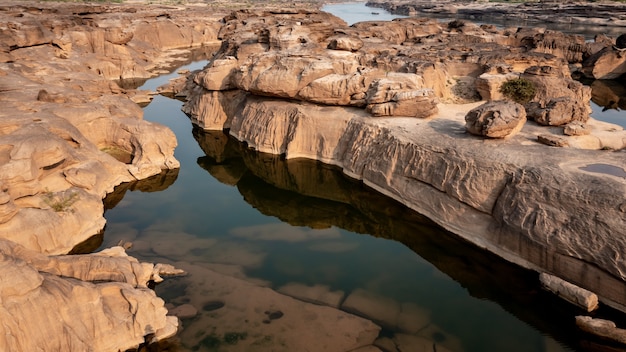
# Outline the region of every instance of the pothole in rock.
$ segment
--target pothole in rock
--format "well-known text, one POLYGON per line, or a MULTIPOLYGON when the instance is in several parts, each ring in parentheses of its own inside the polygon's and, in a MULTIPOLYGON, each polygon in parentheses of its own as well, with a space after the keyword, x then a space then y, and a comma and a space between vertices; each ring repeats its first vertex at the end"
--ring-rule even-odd
POLYGON ((626 178, 626 170, 623 168, 608 164, 597 163, 599 164, 590 164, 586 166, 578 168, 581 170, 596 173, 606 174, 619 177, 626 178))
POLYGON ((134 154, 123 149, 115 146, 107 146, 105 147, 100 149, 101 151, 106 153, 110 155, 116 159, 117 160, 125 164, 131 164, 134 157, 134 154))

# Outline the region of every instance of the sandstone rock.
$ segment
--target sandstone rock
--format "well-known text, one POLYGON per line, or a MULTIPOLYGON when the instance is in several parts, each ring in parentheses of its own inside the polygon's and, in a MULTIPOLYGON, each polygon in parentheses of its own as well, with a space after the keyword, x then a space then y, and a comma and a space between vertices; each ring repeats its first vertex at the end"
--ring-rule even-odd
POLYGON ((438 112, 437 107, 437 101, 432 90, 422 88, 424 85, 423 78, 417 75, 396 73, 388 75, 384 78, 374 80, 370 85, 366 95, 367 110, 375 116, 406 116, 422 118, 433 116, 438 112))
POLYGON ((541 143, 549 146, 558 147, 566 147, 569 145, 566 139, 557 136, 545 134, 540 134, 542 135, 537 136, 537 140, 541 143))
POLYGON ((333 38, 329 41, 328 48, 334 50, 357 51, 363 47, 363 41, 357 37, 341 36, 333 38))
POLYGON ((589 103, 591 96, 591 88, 569 78, 563 78, 561 72, 547 67, 539 67, 535 66, 526 70, 520 77, 526 79, 532 82, 536 89, 536 94, 530 103, 526 104, 528 117, 532 119, 536 119, 538 123, 546 125, 562 125, 574 121, 586 122, 589 117, 591 110, 589 103))
POLYGON ((515 134, 522 129, 526 121, 526 113, 522 105, 513 102, 505 101, 491 101, 469 111, 465 117, 467 131, 473 134, 493 138, 504 138, 515 134))
MULTIPOLYGON (((110 80, 149 78, 157 70, 171 65, 172 58, 187 52, 166 53, 162 50, 175 47, 185 49, 215 41, 219 23, 207 21, 201 26, 197 25, 198 10, 169 9, 170 21, 136 15, 138 7, 129 3, 123 6, 43 3, 39 4, 8 1, 1 5, 0 22, 8 24, 1 31, 0 57, 1 95, 0 130, 0 265, 4 268, 0 286, 2 328, 0 342, 0 350, 125 350, 172 335, 177 331, 178 318, 168 316, 161 299, 146 287, 147 282, 161 280, 161 275, 177 273, 175 268, 138 262, 118 249, 94 255, 61 256, 101 231, 104 225, 102 198, 117 185, 160 173, 162 169, 175 168, 179 165, 173 154, 176 141, 169 129, 142 121, 142 110, 128 98, 134 95, 110 80), (55 307, 55 315, 44 311, 49 307, 55 307)), ((140 10, 154 14, 154 7, 140 10)))
POLYGON ((477 78, 475 83, 476 89, 480 95, 483 100, 501 100, 505 98, 500 91, 500 88, 504 82, 512 79, 519 78, 519 74, 515 73, 499 74, 494 74, 484 73, 477 78))
POLYGON ((202 87, 200 92, 193 92, 188 102, 183 105, 183 110, 190 118, 193 123, 206 130, 216 130, 227 129, 231 127, 232 117, 236 115, 238 110, 243 108, 243 103, 246 99, 248 94, 242 90, 224 91, 206 91, 202 87))
POLYGON ((561 279, 545 273, 541 273, 539 279, 544 288, 569 302, 578 306, 590 312, 598 308, 598 296, 589 291, 581 288, 561 279))
POLYGON ((232 81, 234 72, 240 65, 236 57, 228 56, 222 59, 216 59, 211 62, 206 70, 203 70, 194 76, 194 82, 208 90, 227 90, 232 89, 236 86, 232 81))
POLYGON ((0 315, 3 322, 0 344, 3 350, 38 349, 66 350, 75 348, 101 350, 124 350, 143 344, 145 336, 154 334, 161 338, 172 336, 179 322, 166 317, 167 312, 161 299, 157 298, 152 290, 136 286, 146 287, 136 278, 149 274, 143 270, 144 265, 129 259, 118 259, 89 255, 81 256, 81 261, 73 263, 71 257, 49 257, 29 250, 5 240, 0 240, 0 265, 4 274, 0 288, 3 305, 0 315), (119 260, 135 265, 136 273, 131 275, 120 270, 119 260), (57 309, 57 315, 41 314, 41 305, 57 309), (91 280, 97 281, 104 280, 113 282, 92 283, 91 280), (25 330, 24 326, 31 327, 25 330))
POLYGON ((587 135, 591 133, 591 130, 589 126, 581 122, 577 121, 575 122, 571 122, 565 125, 564 128, 564 134, 570 136, 576 136, 587 135))
POLYGON ((586 121, 588 117, 582 117, 576 103, 578 102, 568 97, 560 97, 562 98, 551 99, 543 108, 538 104, 530 104, 528 110, 528 116, 541 125, 550 126, 560 126, 565 125, 573 121, 580 122, 586 121))
POLYGON ((367 105, 367 110, 374 116, 406 116, 420 118, 432 117, 438 113, 437 100, 434 96, 433 91, 429 89, 423 89, 412 91, 396 92, 391 101, 380 103, 371 103, 367 105))
POLYGON ((576 325, 582 330, 588 333, 607 339, 618 342, 622 344, 626 343, 626 330, 616 327, 616 324, 612 321, 584 316, 576 316, 576 325))
POLYGON ((626 54, 625 50, 617 47, 610 46, 592 55, 583 62, 582 71, 586 77, 597 79, 616 79, 626 73, 626 54))

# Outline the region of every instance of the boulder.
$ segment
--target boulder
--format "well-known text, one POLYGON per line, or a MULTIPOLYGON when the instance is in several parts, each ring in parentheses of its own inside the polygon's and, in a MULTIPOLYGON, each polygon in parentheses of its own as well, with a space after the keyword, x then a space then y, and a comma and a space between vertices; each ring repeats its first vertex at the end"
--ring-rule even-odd
POLYGON ((363 41, 357 37, 347 36, 338 36, 330 39, 328 46, 328 49, 337 50, 343 50, 352 52, 357 51, 363 47, 363 41))
POLYGON ((587 58, 582 64, 583 65, 581 70, 584 75, 589 78, 610 80, 611 79, 617 79, 626 73, 626 48, 620 48, 617 46, 608 46, 587 58))
POLYGON ((231 82, 235 69, 239 67, 239 61, 234 57, 228 56, 222 59, 216 59, 210 62, 207 69, 203 70, 194 76, 194 82, 208 90, 216 90, 216 91, 233 89, 236 85, 231 82))
POLYGON ((549 100, 543 107, 540 104, 536 103, 529 104, 527 109, 528 117, 531 118, 540 125, 549 126, 562 126, 574 121, 584 123, 588 118, 588 113, 586 116, 582 114, 578 105, 578 102, 570 97, 561 97, 549 100))
POLYGON ((526 104, 526 109, 528 118, 533 119, 537 122, 543 125, 558 126, 566 124, 572 121, 579 121, 583 122, 587 121, 591 112, 590 102, 591 98, 591 88, 566 76, 564 77, 562 72, 546 66, 534 66, 525 70, 521 78, 532 82, 536 90, 535 96, 530 102, 526 104))
POLYGON ((588 125, 583 123, 579 121, 574 121, 576 122, 571 122, 565 125, 564 128, 564 134, 570 136, 577 136, 588 135, 591 133, 591 129, 588 125))
POLYGON ((526 121, 526 113, 522 105, 514 102, 499 100, 501 101, 491 101, 469 111, 465 117, 467 131, 475 135, 493 138, 503 138, 512 136, 522 129, 526 121))

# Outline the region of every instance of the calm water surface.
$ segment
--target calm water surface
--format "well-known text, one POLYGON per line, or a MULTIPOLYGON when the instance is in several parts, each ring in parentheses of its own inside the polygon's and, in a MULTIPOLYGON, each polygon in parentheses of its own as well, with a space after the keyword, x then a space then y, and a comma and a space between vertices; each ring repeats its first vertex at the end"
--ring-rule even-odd
MULTIPOLYGON (((364 291, 390 305, 414 305, 428 316, 429 338, 454 351, 551 351, 595 350, 596 342, 589 342, 574 326, 574 315, 582 313, 538 288, 536 274, 512 266, 459 240, 421 216, 345 177, 336 169, 313 161, 301 160, 284 161, 275 156, 255 153, 220 132, 207 133, 194 128, 181 110, 182 102, 158 95, 145 109, 145 119, 166 125, 174 131, 179 143, 175 153, 182 168, 139 183, 123 185, 107 201, 105 246, 116 245, 120 240, 134 243, 129 253, 143 260, 189 264, 233 273, 238 276, 261 281, 275 289, 288 284, 321 285, 346 294, 364 291)), ((211 344, 210 333, 215 327, 198 318, 183 320, 184 329, 179 336, 177 351, 220 350, 220 344, 211 344)), ((192 273, 186 277, 169 279, 157 287, 158 294, 174 306, 193 301, 190 289, 203 279, 200 275, 192 273)), ((390 322, 379 321, 384 327, 380 337, 392 337, 400 330, 390 322)), ((141 88, 153 90, 175 74, 147 81, 141 88)), ((386 18, 382 10, 373 10, 355 3, 355 11, 380 12, 377 18, 386 18)), ((184 68, 199 69, 207 62, 198 62, 184 68)), ((215 309, 205 304, 204 309, 215 309)))

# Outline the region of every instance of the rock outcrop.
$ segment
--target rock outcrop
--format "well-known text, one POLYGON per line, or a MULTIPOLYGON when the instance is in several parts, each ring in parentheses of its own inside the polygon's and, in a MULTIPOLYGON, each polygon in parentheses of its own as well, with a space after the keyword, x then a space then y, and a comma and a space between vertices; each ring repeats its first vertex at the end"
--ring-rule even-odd
POLYGON ((431 20, 415 19, 361 23, 351 28, 341 27, 331 30, 318 26, 319 22, 339 24, 313 12, 289 16, 245 13, 227 17, 225 28, 239 28, 238 34, 224 35, 225 45, 203 72, 194 76, 198 85, 187 87, 189 101, 183 109, 207 129, 228 128, 230 134, 258 151, 284 155, 287 159, 305 157, 340 166, 344 173, 432 218, 439 224, 471 242, 521 266, 555 275, 596 293, 602 301, 626 309, 626 263, 621 258, 626 242, 619 234, 625 223, 623 201, 626 197, 626 182, 618 175, 588 171, 584 167, 595 163, 623 169, 623 152, 605 152, 591 142, 626 144, 626 133, 616 126, 608 127, 589 118, 589 89, 571 79, 567 59, 522 46, 516 47, 518 31, 501 30, 458 23, 443 25, 431 20), (480 104, 475 82, 483 74, 515 74, 534 81, 538 90, 533 102, 541 109, 551 109, 545 120, 551 125, 566 124, 555 117, 573 113, 569 118, 592 126, 592 133, 582 136, 562 136, 562 131, 527 122, 517 134, 503 141, 482 139, 465 133, 465 114, 480 104), (422 105, 436 104, 439 113, 426 109, 425 119, 416 119, 414 107, 390 118, 376 116, 366 101, 383 95, 385 104, 405 94, 422 98, 422 105), (327 49, 337 33, 359 38, 364 45, 355 51, 327 49), (216 86, 243 92, 208 90, 213 64, 228 57, 228 74, 218 74, 216 86), (545 134, 565 139, 570 148, 553 148, 537 143, 537 137, 545 134), (227 94, 236 94, 236 107, 223 97, 227 94), (282 31, 289 28, 297 35, 289 41, 282 31), (255 30, 245 31, 239 15, 255 30), (432 89, 432 97, 418 94, 423 89, 432 89), (374 89, 384 79, 389 89, 374 89), (304 28, 309 25, 315 26, 314 37, 304 28), (568 103, 573 111, 561 109, 568 103))
POLYGON ((170 268, 139 262, 116 249, 89 255, 63 256, 72 251, 93 250, 94 245, 79 249, 102 231, 105 225, 103 199, 118 184, 147 178, 180 167, 173 154, 177 143, 174 134, 166 127, 142 120, 142 109, 132 100, 138 92, 120 87, 131 81, 144 80, 161 72, 191 49, 217 42, 218 20, 198 25, 198 18, 210 19, 209 11, 154 7, 43 3, 8 1, 0 4, 0 126, 0 264, 3 270, 0 286, 1 315, 0 349, 8 351, 57 350, 119 351, 174 335, 177 329, 178 319, 168 316, 163 302, 146 286, 149 281, 161 281, 159 274, 178 272, 170 268))
POLYGON ((2 332, 0 339, 0 348, 7 351, 20 350, 90 350, 103 351, 126 350, 144 343, 170 337, 176 333, 179 319, 168 315, 164 303, 147 285, 150 280, 162 281, 159 274, 178 274, 182 271, 155 266, 147 263, 140 263, 135 259, 127 256, 120 247, 90 255, 50 257, 30 250, 6 240, 0 240, 0 263, 3 273, 0 285, 2 332), (41 314, 52 307, 55 309, 54 314, 41 314))

